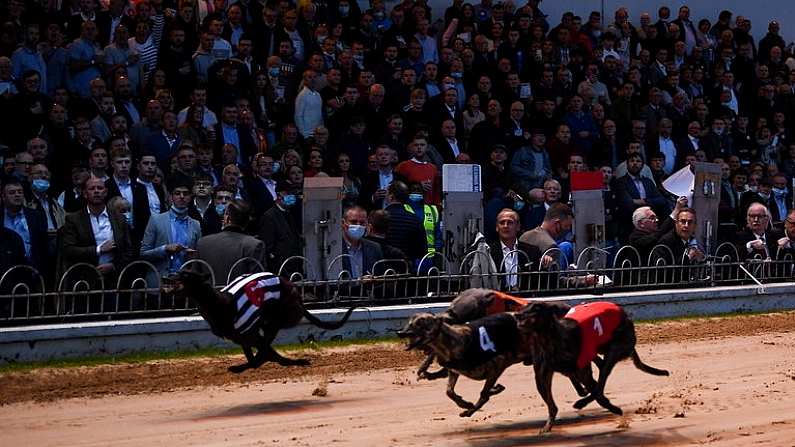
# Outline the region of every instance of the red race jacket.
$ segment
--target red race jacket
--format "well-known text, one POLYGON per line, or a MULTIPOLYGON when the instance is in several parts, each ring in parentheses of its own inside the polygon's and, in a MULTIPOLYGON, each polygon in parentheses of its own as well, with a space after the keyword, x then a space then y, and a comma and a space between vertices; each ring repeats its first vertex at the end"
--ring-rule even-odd
POLYGON ((511 312, 520 310, 528 305, 527 301, 521 298, 516 297, 500 292, 494 292, 494 300, 487 309, 487 315, 491 315, 503 312, 511 312))
POLYGON ((564 317, 577 321, 581 334, 581 347, 577 362, 577 368, 584 368, 596 357, 598 348, 611 340, 613 333, 623 317, 624 311, 616 304, 608 302, 595 302, 574 306, 564 317))

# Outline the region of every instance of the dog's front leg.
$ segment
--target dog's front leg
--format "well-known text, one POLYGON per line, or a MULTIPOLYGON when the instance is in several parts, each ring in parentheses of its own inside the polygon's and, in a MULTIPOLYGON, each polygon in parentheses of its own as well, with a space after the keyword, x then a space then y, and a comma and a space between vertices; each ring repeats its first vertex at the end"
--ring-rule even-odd
POLYGON ((423 362, 418 369, 417 374, 418 380, 426 379, 427 380, 433 380, 446 377, 448 376, 447 369, 442 367, 440 370, 433 372, 428 372, 428 369, 435 358, 435 354, 431 353, 428 354, 423 362))
POLYGON ((550 432, 555 420, 558 410, 552 395, 552 379, 554 373, 552 369, 542 366, 537 363, 534 363, 535 380, 538 391, 548 408, 548 418, 546 423, 540 432, 542 434, 550 432))
POLYGON ((480 394, 479 400, 475 403, 474 408, 468 409, 459 414, 462 417, 470 417, 484 405, 488 402, 491 396, 498 394, 504 390, 504 386, 495 384, 502 371, 500 373, 496 374, 492 377, 489 377, 485 382, 480 394))
POLYGON ((256 361, 255 356, 252 351, 250 346, 242 345, 243 351, 248 362, 243 364, 230 366, 227 370, 231 372, 237 374, 241 373, 255 366, 253 366, 256 361))
POLYGON ((462 397, 455 393, 455 386, 458 380, 459 374, 448 369, 448 382, 446 394, 452 400, 460 407, 466 409, 470 409, 475 408, 473 404, 463 399, 462 397))

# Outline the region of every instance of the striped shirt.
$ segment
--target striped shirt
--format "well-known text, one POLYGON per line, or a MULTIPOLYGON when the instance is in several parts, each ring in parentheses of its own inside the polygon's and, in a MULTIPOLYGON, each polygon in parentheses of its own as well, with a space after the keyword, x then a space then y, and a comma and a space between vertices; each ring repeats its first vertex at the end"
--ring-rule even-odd
POLYGON ((143 80, 147 81, 156 68, 158 55, 158 48, 154 42, 151 34, 144 43, 138 43, 134 37, 129 38, 128 43, 131 52, 137 52, 139 55, 139 63, 143 68, 143 80))
POLYGON ((237 312, 234 324, 235 329, 239 335, 244 335, 252 329, 257 327, 257 324, 261 318, 260 308, 265 300, 280 299, 281 283, 280 278, 268 272, 261 272, 252 274, 240 275, 221 290, 230 294, 234 297, 237 312))

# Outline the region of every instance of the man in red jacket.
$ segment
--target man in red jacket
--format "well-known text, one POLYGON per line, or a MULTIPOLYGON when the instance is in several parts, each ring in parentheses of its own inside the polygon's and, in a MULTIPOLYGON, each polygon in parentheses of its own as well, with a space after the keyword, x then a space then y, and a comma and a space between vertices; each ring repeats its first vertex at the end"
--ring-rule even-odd
POLYGON ((398 164, 394 173, 408 184, 416 183, 421 184, 424 192, 424 201, 426 204, 441 205, 441 190, 437 177, 437 167, 426 159, 426 152, 428 145, 426 138, 424 136, 416 135, 409 145, 409 150, 412 156, 410 160, 404 161, 398 164))

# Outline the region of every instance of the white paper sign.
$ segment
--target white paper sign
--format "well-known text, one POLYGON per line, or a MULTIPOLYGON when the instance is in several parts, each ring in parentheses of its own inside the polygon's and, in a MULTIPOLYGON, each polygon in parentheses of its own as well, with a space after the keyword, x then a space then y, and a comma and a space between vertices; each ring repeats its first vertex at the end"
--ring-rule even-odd
POLYGON ((445 192, 481 192, 481 167, 476 164, 443 164, 443 179, 442 190, 445 192))

